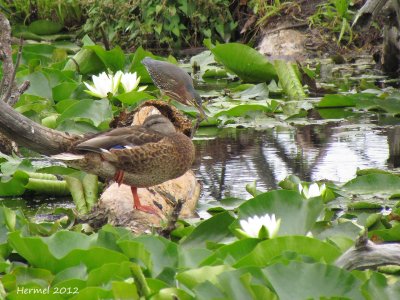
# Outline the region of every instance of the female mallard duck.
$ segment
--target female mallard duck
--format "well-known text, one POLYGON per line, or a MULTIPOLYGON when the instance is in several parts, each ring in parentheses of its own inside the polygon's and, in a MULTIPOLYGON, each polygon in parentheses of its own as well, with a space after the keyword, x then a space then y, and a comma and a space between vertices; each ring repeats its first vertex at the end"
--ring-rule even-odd
POLYGON ((60 154, 53 157, 64 161, 71 166, 99 176, 105 179, 113 179, 119 184, 123 183, 131 186, 135 209, 150 213, 159 214, 154 207, 141 204, 137 192, 137 188, 154 186, 183 175, 191 166, 194 160, 195 154, 194 146, 190 138, 183 134, 176 131, 172 123, 164 116, 158 114, 147 117, 143 124, 129 127, 117 128, 91 137, 75 146, 73 151, 81 155, 66 153, 60 154))

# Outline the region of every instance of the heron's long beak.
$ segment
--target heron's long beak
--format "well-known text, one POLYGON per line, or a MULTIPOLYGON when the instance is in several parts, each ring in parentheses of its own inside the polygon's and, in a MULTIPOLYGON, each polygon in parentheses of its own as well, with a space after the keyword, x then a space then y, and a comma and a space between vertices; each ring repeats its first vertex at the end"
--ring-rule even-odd
POLYGON ((193 94, 193 99, 190 100, 191 104, 198 109, 200 116, 201 120, 207 120, 207 116, 204 110, 203 106, 203 102, 201 97, 194 89, 193 94))

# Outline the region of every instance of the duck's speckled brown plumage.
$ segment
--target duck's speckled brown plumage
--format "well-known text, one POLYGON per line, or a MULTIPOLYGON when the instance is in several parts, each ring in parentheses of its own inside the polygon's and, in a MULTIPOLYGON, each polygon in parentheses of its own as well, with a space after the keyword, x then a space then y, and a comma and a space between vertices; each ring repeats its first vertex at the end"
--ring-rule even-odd
POLYGON ((79 159, 67 159, 68 164, 107 179, 112 179, 117 171, 124 171, 123 183, 136 187, 147 187, 159 184, 169 180, 174 179, 184 174, 191 166, 194 160, 195 154, 194 146, 190 138, 183 134, 176 132, 171 122, 166 118, 161 115, 152 115, 146 119, 144 124, 140 126, 134 126, 114 129, 110 131, 96 135, 81 143, 75 146, 75 150, 82 154, 79 159), (121 149, 113 148, 118 145, 126 147, 121 149))

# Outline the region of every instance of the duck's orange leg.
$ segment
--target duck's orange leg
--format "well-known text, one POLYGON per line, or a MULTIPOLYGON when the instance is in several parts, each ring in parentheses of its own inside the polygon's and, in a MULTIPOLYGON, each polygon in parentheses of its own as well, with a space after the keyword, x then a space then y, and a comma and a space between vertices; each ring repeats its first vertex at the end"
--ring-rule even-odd
POLYGON ((156 208, 148 205, 142 205, 140 202, 140 200, 137 192, 137 188, 132 186, 131 185, 131 189, 134 201, 134 209, 142 211, 147 213, 154 214, 160 217, 161 217, 159 213, 156 208))
POLYGON ((121 185, 124 177, 124 172, 125 171, 120 170, 116 171, 116 172, 114 176, 114 180, 118 185, 119 186, 121 185))

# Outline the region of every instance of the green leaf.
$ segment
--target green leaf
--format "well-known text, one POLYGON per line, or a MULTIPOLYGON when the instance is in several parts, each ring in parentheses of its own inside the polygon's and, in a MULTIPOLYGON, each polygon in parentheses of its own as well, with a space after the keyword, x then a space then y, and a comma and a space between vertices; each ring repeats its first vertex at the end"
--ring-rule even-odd
POLYGON ((92 270, 88 275, 86 282, 87 286, 102 286, 104 287, 110 285, 112 281, 121 281, 127 279, 131 277, 131 269, 130 271, 131 262, 125 261, 121 263, 111 263, 105 264, 97 268, 92 270))
POLYGON ((400 177, 395 175, 387 174, 381 174, 376 173, 372 174, 369 174, 357 177, 349 181, 343 185, 343 189, 352 193, 365 194, 381 193, 386 194, 391 194, 400 193, 400 177))
POLYGON ((103 62, 93 50, 82 48, 78 53, 73 56, 66 64, 63 70, 79 71, 79 73, 84 75, 89 74, 97 74, 105 70, 105 66, 103 62))
POLYGON ((59 116, 57 120, 57 124, 60 124, 67 119, 82 120, 82 119, 89 120, 93 125, 97 127, 102 123, 111 121, 113 116, 111 106, 107 99, 97 100, 86 99, 78 102, 70 106, 59 116))
POLYGON ((100 59, 103 63, 106 68, 111 70, 115 72, 119 70, 123 71, 125 64, 125 55, 121 48, 118 46, 112 49, 107 51, 103 47, 96 45, 92 45, 94 46, 86 46, 83 48, 92 50, 100 59))
POLYGON ((215 56, 217 60, 225 66, 227 70, 239 76, 243 81, 250 82, 268 82, 277 78, 274 66, 260 53, 252 48, 242 44, 236 43, 229 43, 227 44, 220 44, 210 49, 215 56))
POLYGON ((355 100, 349 96, 345 95, 333 94, 328 94, 323 97, 317 105, 318 108, 322 108, 343 107, 354 107, 355 105, 355 100))
POLYGON ((27 94, 34 95, 49 99, 52 99, 52 92, 49 81, 45 75, 41 72, 34 72, 18 80, 22 82, 27 80, 30 81, 30 85, 28 89, 25 93, 27 94))
POLYGON ((369 300, 379 299, 382 300, 387 300, 396 299, 400 293, 400 282, 396 282, 389 284, 387 278, 383 275, 374 271, 369 279, 365 283, 362 287, 362 292, 365 298, 369 300))
POLYGON ((293 99, 300 100, 305 98, 306 96, 302 86, 302 84, 297 74, 295 68, 298 67, 290 62, 280 60, 275 60, 274 63, 275 69, 278 75, 279 81, 282 88, 286 95, 288 95, 289 99, 293 99))
POLYGON ((254 250, 240 260, 235 265, 235 267, 254 266, 258 266, 262 267, 270 264, 278 257, 284 254, 284 252, 291 251, 303 255, 311 257, 317 261, 322 261, 328 263, 334 262, 341 254, 340 250, 332 245, 316 239, 303 236, 286 236, 284 237, 278 237, 260 242, 254 249, 254 250))
POLYGON ((229 232, 229 227, 235 219, 229 212, 222 212, 201 223, 181 242, 181 246, 186 249, 189 248, 204 247, 207 242, 219 242, 228 237, 233 235, 229 232))
POLYGON ((142 91, 143 92, 135 91, 130 91, 132 92, 125 93, 115 96, 118 100, 125 104, 130 105, 136 104, 140 102, 141 101, 154 98, 154 96, 142 91))
POLYGON ((313 264, 298 262, 291 262, 287 265, 279 263, 269 266, 264 271, 273 288, 277 294, 280 300, 294 300, 315 299, 339 297, 355 300, 364 299, 360 292, 361 281, 351 273, 347 271, 334 266, 320 263, 313 263, 313 264), (287 287, 290 282, 290 288, 287 287))
POLYGON ((231 244, 225 245, 219 248, 210 256, 201 263, 201 267, 202 266, 217 264, 223 262, 228 263, 225 261, 228 257, 233 263, 245 256, 247 256, 257 245, 261 241, 258 239, 253 239, 247 238, 242 240, 237 241, 231 244))
POLYGON ((271 112, 272 112, 271 106, 267 103, 261 103, 259 104, 240 104, 232 107, 228 109, 219 110, 218 112, 213 115, 213 117, 219 117, 225 115, 232 117, 240 116, 244 116, 250 112, 254 111, 271 112))
POLYGON ((64 82, 52 88, 52 96, 55 102, 56 100, 57 102, 62 100, 71 98, 71 96, 72 94, 79 85, 78 83, 72 82, 64 82))
POLYGON ((226 271, 233 270, 231 267, 224 265, 218 266, 206 266, 199 268, 181 272, 176 275, 176 279, 181 283, 187 287, 187 288, 192 289, 197 285, 205 281, 209 281, 213 283, 217 282, 217 275, 221 274, 221 273, 226 271))
POLYGON ((9 243, 17 253, 23 257, 33 266, 47 269, 53 272, 58 272, 67 268, 78 265, 82 263, 87 267, 89 271, 108 263, 121 263, 128 260, 126 256, 118 252, 104 248, 94 247, 90 248, 96 235, 89 236, 76 232, 64 231, 60 231, 49 237, 22 237, 18 231, 9 234, 9 243), (37 249, 34 251, 31 249, 37 249))
POLYGON ((174 243, 162 237, 150 236, 141 236, 131 240, 124 240, 119 242, 118 244, 126 255, 131 258, 143 258, 143 262, 150 271, 153 277, 157 277, 163 270, 169 267, 175 269, 178 263, 178 255, 177 244, 174 243), (141 252, 137 250, 141 248, 141 252))
POLYGON ((133 55, 132 63, 130 68, 130 72, 137 72, 137 75, 141 77, 141 83, 153 83, 153 82, 145 67, 141 62, 145 57, 149 57, 154 59, 158 58, 150 52, 145 50, 144 50, 141 45, 135 52, 134 57, 133 55))
MULTIPOLYGON (((139 296, 135 285, 126 282, 120 281, 113 281, 112 284, 112 290, 114 298, 115 299, 139 299, 139 296)), ((181 299, 183 298, 178 298, 181 299)))
POLYGON ((319 215, 323 208, 322 199, 318 197, 306 200, 298 193, 294 191, 282 190, 273 191, 261 194, 247 201, 238 207, 238 211, 239 219, 246 219, 255 215, 260 216, 267 214, 275 214, 276 219, 281 219, 281 224, 277 235, 305 234, 312 228, 319 215))

